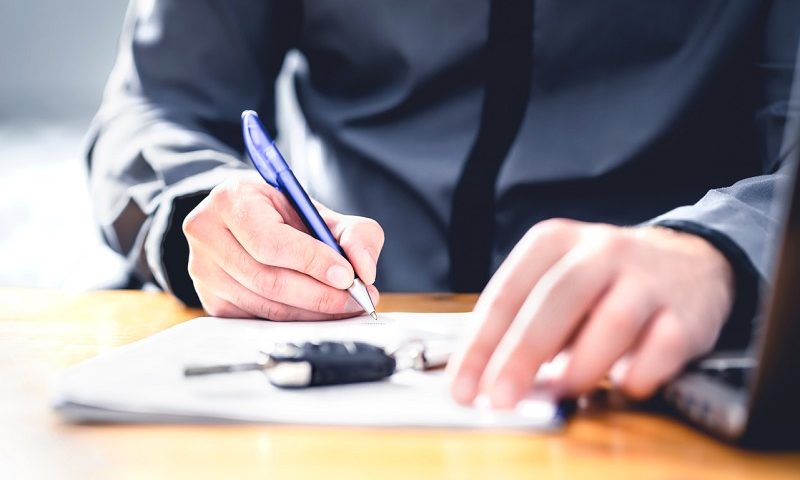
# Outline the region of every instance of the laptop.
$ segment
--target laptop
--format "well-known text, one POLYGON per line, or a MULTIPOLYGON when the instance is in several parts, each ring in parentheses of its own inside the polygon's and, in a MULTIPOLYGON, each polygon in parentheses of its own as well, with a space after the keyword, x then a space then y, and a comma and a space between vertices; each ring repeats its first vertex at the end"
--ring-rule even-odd
MULTIPOLYGON (((787 449, 800 447, 800 169, 797 164, 800 139, 800 121, 790 118, 785 133, 793 134, 791 140, 783 144, 789 146, 787 158, 794 170, 792 183, 784 194, 784 224, 778 247, 771 289, 763 295, 758 332, 748 352, 714 354, 697 361, 681 375, 666 385, 662 398, 691 423, 724 440, 751 448, 770 448, 787 449)), ((795 78, 794 98, 800 103, 800 67, 795 78)))

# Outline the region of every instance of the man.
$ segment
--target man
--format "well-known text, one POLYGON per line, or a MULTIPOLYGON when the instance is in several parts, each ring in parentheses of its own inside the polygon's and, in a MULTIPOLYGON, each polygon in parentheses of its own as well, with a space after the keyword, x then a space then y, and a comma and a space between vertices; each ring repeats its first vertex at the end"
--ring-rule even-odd
POLYGON ((187 303, 200 303, 213 315, 287 320, 338 318, 359 313, 345 291, 355 275, 386 290, 483 291, 475 310, 476 328, 451 365, 453 397, 464 404, 484 392, 499 409, 513 406, 524 395, 540 365, 562 351, 570 351, 568 366, 557 384, 564 396, 589 391, 607 372, 630 396, 645 397, 692 359, 716 346, 744 342, 761 280, 766 277, 772 196, 783 172, 779 146, 799 30, 800 4, 792 0, 647 1, 466 0, 462 2, 153 0, 132 2, 103 104, 93 125, 89 158, 96 213, 109 244, 125 255, 139 280, 156 282, 187 303), (306 61, 292 79, 309 133, 286 152, 314 197, 352 264, 301 231, 303 226, 282 196, 258 179, 243 158, 239 114, 252 107, 275 129, 274 83, 288 50, 297 49, 306 61))

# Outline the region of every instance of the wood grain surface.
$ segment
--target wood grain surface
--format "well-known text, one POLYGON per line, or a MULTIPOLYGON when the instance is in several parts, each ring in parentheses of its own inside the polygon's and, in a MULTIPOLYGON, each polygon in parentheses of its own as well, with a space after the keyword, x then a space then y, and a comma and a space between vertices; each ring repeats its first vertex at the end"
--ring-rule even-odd
MULTIPOLYGON (((561 433, 372 429, 281 426, 68 425, 60 421, 49 408, 48 386, 57 374, 70 365, 203 314, 200 310, 186 309, 166 294, 130 291, 72 292, 0 288, 0 479, 54 478, 128 479, 283 478, 327 479, 522 478, 800 479, 800 453, 757 453, 744 451, 719 443, 670 418, 640 411, 593 407, 579 413, 561 433)), ((384 294, 378 309, 385 311, 469 311, 476 298, 470 295, 384 294)))

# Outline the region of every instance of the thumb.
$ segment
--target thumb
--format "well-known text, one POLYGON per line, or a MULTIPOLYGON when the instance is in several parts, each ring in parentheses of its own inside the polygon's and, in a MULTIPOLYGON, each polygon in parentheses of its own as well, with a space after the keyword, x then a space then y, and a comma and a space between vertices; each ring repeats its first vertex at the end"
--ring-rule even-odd
POLYGON ((370 285, 375 282, 377 262, 384 243, 384 231, 375 220, 363 217, 343 215, 327 209, 320 209, 321 214, 345 252, 357 275, 365 284, 370 285))

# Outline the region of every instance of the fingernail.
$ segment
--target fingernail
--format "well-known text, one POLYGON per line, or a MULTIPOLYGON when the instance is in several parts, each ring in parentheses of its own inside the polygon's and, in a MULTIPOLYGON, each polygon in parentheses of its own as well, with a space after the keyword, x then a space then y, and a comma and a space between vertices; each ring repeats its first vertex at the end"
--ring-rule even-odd
POLYGON ((609 371, 608 375, 610 380, 613 385, 617 386, 621 385, 628 373, 630 369, 631 364, 630 359, 628 355, 626 355, 617 360, 612 366, 609 371))
POLYGON ((347 301, 344 306, 344 313, 358 313, 363 311, 363 307, 361 307, 351 296, 347 301))
POLYGON ((500 379, 492 388, 490 396, 492 407, 502 409, 509 409, 514 407, 519 401, 519 388, 515 382, 508 379, 500 379))
POLYGON ((327 273, 327 277, 330 283, 335 287, 343 289, 349 288, 353 281, 353 277, 350 273, 347 268, 339 265, 335 265, 330 267, 327 273))
POLYGON ((372 291, 371 288, 368 292, 371 300, 373 304, 373 306, 377 306, 379 301, 379 295, 376 291, 372 291))
POLYGON ((375 272, 376 262, 375 257, 369 249, 365 249, 359 254, 360 258, 360 264, 364 271, 361 280, 368 284, 373 284, 375 280, 375 272))
POLYGON ((458 403, 465 404, 471 403, 473 401, 476 394, 477 386, 477 381, 474 376, 468 375, 462 375, 457 377, 453 386, 452 391, 454 398, 458 403))

